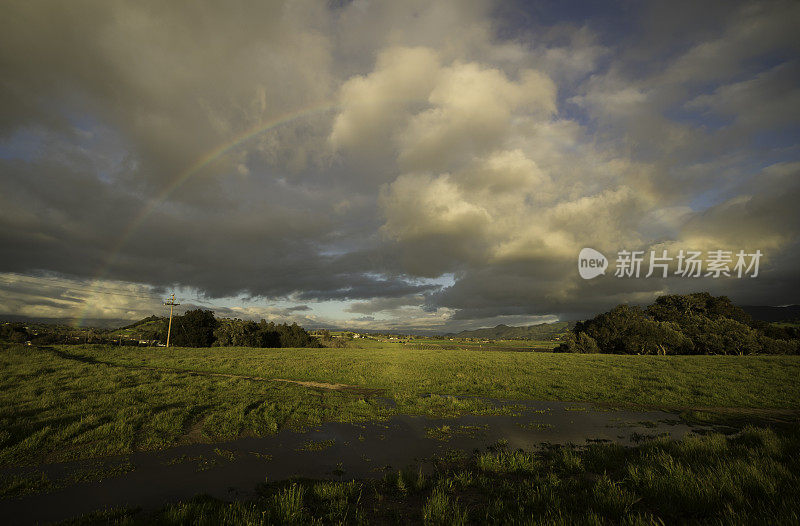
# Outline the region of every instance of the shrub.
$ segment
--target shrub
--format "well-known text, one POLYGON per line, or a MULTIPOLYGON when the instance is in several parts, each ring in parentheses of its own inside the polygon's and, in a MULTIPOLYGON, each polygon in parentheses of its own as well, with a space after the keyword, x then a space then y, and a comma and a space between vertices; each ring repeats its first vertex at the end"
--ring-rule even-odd
POLYGON ((740 308, 733 305, 726 296, 714 297, 707 293, 662 296, 644 310, 636 306, 620 305, 589 320, 576 323, 573 331, 555 351, 559 352, 637 354, 728 354, 743 355, 759 353, 780 354, 797 353, 800 348, 800 339, 790 339, 794 332, 779 330, 755 321, 740 308))

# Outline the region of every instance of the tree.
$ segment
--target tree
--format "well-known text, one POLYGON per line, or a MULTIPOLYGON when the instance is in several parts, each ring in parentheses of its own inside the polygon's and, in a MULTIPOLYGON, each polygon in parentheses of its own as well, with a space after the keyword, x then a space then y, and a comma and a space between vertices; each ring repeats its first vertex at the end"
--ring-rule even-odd
MULTIPOLYGON (((214 331, 218 323, 212 311, 208 310, 197 309, 188 311, 181 316, 177 316, 173 318, 173 327, 171 335, 171 344, 183 347, 210 347, 215 341, 214 331)), ((162 336, 166 339, 166 333, 162 336)))
POLYGON ((646 313, 657 321, 668 321, 682 323, 695 317, 699 316, 711 319, 728 318, 749 326, 754 325, 751 317, 739 307, 733 304, 728 297, 724 296, 715 297, 707 292, 701 292, 684 295, 664 295, 656 299, 654 303, 647 308, 646 313))
POLYGON ((589 320, 576 323, 572 333, 557 350, 563 352, 594 352, 628 354, 712 354, 797 353, 800 348, 800 340, 791 338, 795 333, 770 326, 754 320, 725 296, 714 297, 707 292, 684 295, 669 295, 660 297, 651 305, 644 310, 636 306, 620 305, 589 320))
POLYGON ((219 321, 217 326, 213 333, 215 346, 232 346, 272 348, 285 347, 319 347, 320 345, 316 338, 311 337, 304 329, 296 324, 289 325, 285 324, 276 324, 262 319, 259 323, 237 319, 224 319, 219 321))
POLYGON ((576 334, 570 333, 565 337, 565 341, 554 350, 556 352, 587 353, 599 353, 601 352, 595 340, 584 332, 580 332, 576 334))

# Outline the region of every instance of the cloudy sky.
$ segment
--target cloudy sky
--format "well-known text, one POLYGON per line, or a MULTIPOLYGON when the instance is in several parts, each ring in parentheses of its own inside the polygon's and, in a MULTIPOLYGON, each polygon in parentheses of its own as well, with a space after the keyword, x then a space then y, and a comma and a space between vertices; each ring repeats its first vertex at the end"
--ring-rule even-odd
POLYGON ((219 315, 294 321, 310 326, 438 330, 579 318, 622 302, 646 303, 660 293, 704 290, 728 295, 739 303, 779 305, 799 302, 800 222, 800 2, 670 2, 311 1, 8 1, 0 7, 0 315, 71 319, 78 323, 131 319, 164 312, 163 297, 174 290, 182 306, 213 308, 219 315), (614 277, 613 262, 620 250, 762 251, 756 278, 614 277), (576 257, 583 246, 597 249, 609 257, 611 271, 590 281, 579 277, 576 257))

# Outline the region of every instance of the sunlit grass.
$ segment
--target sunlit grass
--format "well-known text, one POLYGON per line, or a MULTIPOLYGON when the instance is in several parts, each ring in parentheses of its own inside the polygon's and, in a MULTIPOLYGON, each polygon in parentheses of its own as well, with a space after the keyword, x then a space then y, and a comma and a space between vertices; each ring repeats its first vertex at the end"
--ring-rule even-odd
POLYGON ((367 349, 124 348, 113 346, 0 347, 0 466, 95 457, 166 448, 182 443, 227 441, 243 436, 267 436, 285 428, 302 429, 329 421, 354 422, 383 419, 399 413, 451 418, 468 413, 514 412, 514 407, 499 407, 484 398, 586 401, 625 404, 631 403, 668 408, 718 407, 796 408, 800 399, 800 358, 791 356, 774 357, 702 356, 672 357, 640 356, 597 356, 464 350, 416 350, 389 343, 376 346, 374 341, 367 349), (365 389, 353 391, 316 389, 290 383, 196 374, 192 371, 344 384, 365 389))
POLYGON ((369 349, 285 349, 209 348, 201 349, 125 348, 94 346, 62 347, 63 351, 88 359, 130 366, 144 366, 346 384, 387 391, 390 395, 414 397, 424 394, 469 395, 515 399, 597 401, 650 404, 659 406, 798 407, 800 387, 794 380, 800 372, 800 356, 635 356, 502 352, 477 352, 469 350, 418 350, 387 343, 369 349))

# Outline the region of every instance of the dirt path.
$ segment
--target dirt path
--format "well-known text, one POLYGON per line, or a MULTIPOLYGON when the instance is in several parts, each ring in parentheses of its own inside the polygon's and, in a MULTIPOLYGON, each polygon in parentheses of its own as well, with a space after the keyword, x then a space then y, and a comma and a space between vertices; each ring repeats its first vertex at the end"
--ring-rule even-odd
POLYGON ((99 360, 89 357, 71 354, 51 348, 52 352, 61 358, 122 368, 179 374, 250 380, 254 381, 277 382, 289 383, 311 388, 339 391, 368 396, 381 396, 385 394, 385 389, 374 389, 339 383, 331 383, 303 380, 297 380, 225 373, 220 373, 165 367, 142 366, 127 364, 120 364, 99 360))
POLYGON ((208 376, 262 381, 281 382, 299 385, 306 387, 366 394, 383 394, 384 390, 378 389, 371 389, 347 384, 285 379, 223 373, 218 373, 172 368, 140 367, 143 369, 158 371, 164 371, 176 373, 181 373, 193 375, 208 376))
POLYGON ((373 395, 380 396, 386 392, 381 389, 372 389, 359 386, 337 383, 330 383, 314 381, 296 380, 225 373, 218 373, 174 368, 124 365, 107 363, 109 365, 128 368, 181 374, 250 380, 257 381, 289 383, 306 387, 320 389, 339 391, 368 396, 373 395))

